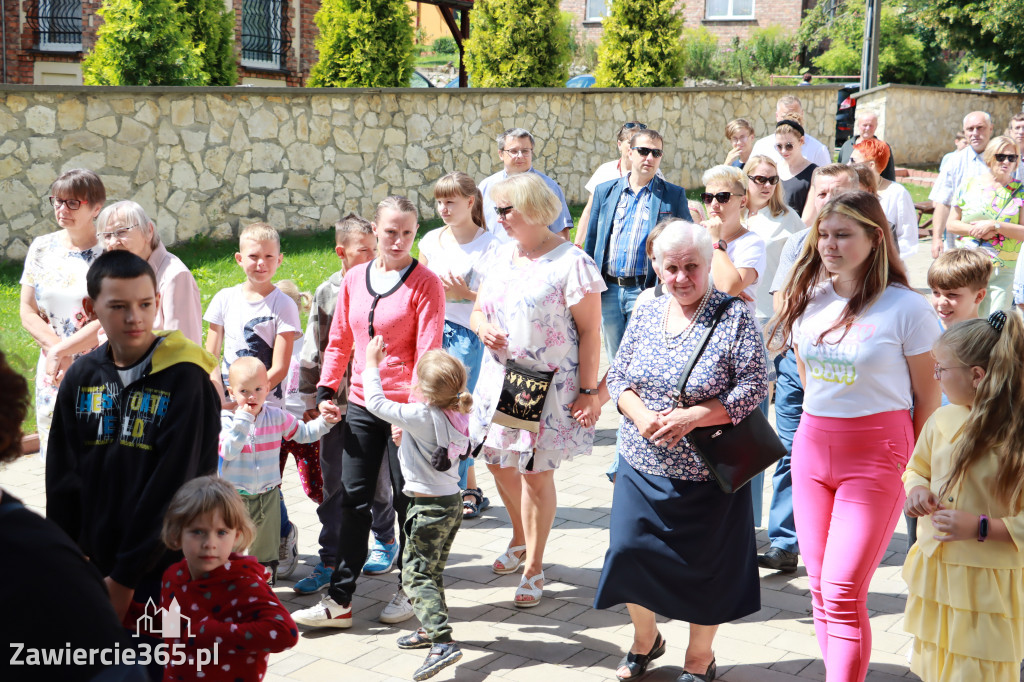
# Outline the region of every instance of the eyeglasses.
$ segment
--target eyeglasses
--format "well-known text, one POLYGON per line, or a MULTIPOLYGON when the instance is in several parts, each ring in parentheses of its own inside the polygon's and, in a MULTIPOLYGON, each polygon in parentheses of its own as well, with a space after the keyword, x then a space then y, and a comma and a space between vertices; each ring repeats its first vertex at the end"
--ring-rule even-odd
POLYGON ((784 150, 789 151, 793 150, 795 146, 793 143, 777 143, 774 145, 776 150, 780 152, 784 150))
POLYGON ((719 204, 726 204, 730 201, 732 196, 743 196, 745 195, 727 192, 709 193, 705 192, 700 194, 700 198, 704 204, 709 205, 711 204, 713 200, 718 201, 719 204))
POLYGON ((748 179, 758 185, 768 185, 775 186, 779 181, 779 176, 774 176, 748 175, 748 179))
POLYGON ((514 206, 510 205, 505 207, 494 206, 494 212, 502 219, 506 218, 508 213, 513 210, 514 206))
POLYGON ((941 380, 942 372, 946 371, 950 371, 956 369, 965 369, 969 367, 966 365, 959 365, 955 367, 943 367, 936 363, 934 367, 934 378, 937 380, 941 380))
POLYGON ((138 227, 138 225, 131 225, 108 232, 98 232, 97 237, 105 241, 123 241, 133 229, 138 227))
POLYGON ((647 126, 642 123, 633 121, 635 122, 627 122, 622 126, 622 130, 632 130, 630 129, 646 130, 647 126))
POLYGON ((521 149, 506 149, 500 150, 505 153, 511 157, 531 157, 533 150, 529 148, 525 148, 521 149))
POLYGON ((636 151, 641 156, 645 157, 649 155, 656 159, 661 158, 663 154, 663 150, 654 148, 644 147, 632 147, 631 149, 636 151))
POLYGON ((993 154, 996 161, 1001 163, 1006 162, 1014 162, 1018 161, 1019 156, 1014 154, 998 154, 993 154))
POLYGON ((84 202, 83 200, 73 199, 64 199, 50 195, 48 198, 54 209, 59 209, 62 204, 72 211, 78 210, 84 202))

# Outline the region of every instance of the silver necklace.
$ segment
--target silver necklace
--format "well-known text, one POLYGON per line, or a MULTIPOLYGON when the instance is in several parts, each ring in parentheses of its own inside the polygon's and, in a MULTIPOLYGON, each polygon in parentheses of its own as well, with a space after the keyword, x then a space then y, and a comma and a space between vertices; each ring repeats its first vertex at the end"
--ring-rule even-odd
POLYGON ((669 334, 668 325, 671 302, 666 307, 662 328, 664 341, 666 345, 680 345, 686 341, 692 333, 696 322, 700 317, 704 310, 710 297, 711 287, 709 284, 700 302, 698 307, 685 328, 678 334, 673 337, 669 334))
POLYGON ((537 246, 532 249, 528 251, 524 251, 521 244, 518 245, 518 249, 520 257, 527 258, 536 253, 545 245, 550 238, 552 233, 549 230, 547 235, 537 246))

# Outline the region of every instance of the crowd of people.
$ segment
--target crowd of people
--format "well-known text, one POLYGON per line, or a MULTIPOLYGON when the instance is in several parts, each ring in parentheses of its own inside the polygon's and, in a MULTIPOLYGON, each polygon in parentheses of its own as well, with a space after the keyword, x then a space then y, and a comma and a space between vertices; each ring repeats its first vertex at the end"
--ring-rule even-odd
MULTIPOLYGON (((903 512, 909 521, 907 629, 914 637, 910 668, 925 680, 1017 680, 1024 653, 1020 600, 1024 570, 1024 425, 1009 412, 1023 394, 1024 272, 1014 272, 1024 234, 1020 155, 1024 114, 998 137, 988 114, 974 111, 964 119, 965 147, 945 158, 936 185, 929 300, 911 289, 903 261, 918 249, 917 215, 908 191, 896 182, 892 147, 875 136, 878 116, 864 111, 838 162, 808 133, 800 100, 788 95, 777 102, 775 133, 757 141, 750 121, 736 119, 725 128, 732 150, 703 176, 698 202, 661 173, 665 137, 637 120, 624 123, 614 138, 619 157, 596 169, 577 234, 561 187, 533 166, 535 139, 525 128, 508 129, 495 140, 503 169, 479 183, 457 170, 438 179, 433 193, 443 226, 424 235, 413 258, 419 211, 405 196, 383 198, 370 221, 351 213, 334 227, 339 269, 310 296, 275 276, 283 257, 277 230, 260 222, 239 233, 240 284, 218 291, 204 311, 194 276, 163 244, 144 208, 129 200, 106 206, 104 183, 91 170, 68 170, 52 183, 50 200, 60 230, 33 240, 22 277, 21 318, 40 349, 35 395, 50 524, 26 514, 18 501, 0 490, 0 536, 26 554, 45 550, 49 568, 83 595, 74 608, 97 624, 85 638, 39 625, 17 635, 35 648, 166 645, 181 658, 145 661, 150 679, 263 679, 269 654, 295 646, 298 627, 350 628, 360 576, 400 571, 394 595, 378 617, 384 624, 420 620, 395 646, 428 651, 413 679, 428 679, 463 657, 445 603, 444 568, 461 524, 487 509, 481 462, 510 517, 509 545, 490 565, 495 574, 523 573, 510 603, 528 609, 544 600, 545 553, 557 506, 556 472, 563 463, 590 453, 602 409, 622 415, 608 476, 614 486, 609 544, 593 607, 627 606, 635 636, 614 675, 621 681, 637 679, 668 649, 657 616, 690 623, 679 682, 710 682, 718 675, 713 643, 719 626, 761 610, 758 567, 792 573, 803 563, 809 578, 814 624, 829 682, 863 682, 872 653, 867 590, 903 512), (757 555, 754 530, 762 524, 763 471, 733 493, 716 484, 709 456, 692 438, 695 429, 739 424, 772 404, 785 456, 775 463, 767 525, 770 549, 757 555), (321 522, 318 564, 291 586, 298 594, 326 593, 317 604, 289 613, 270 588, 296 571, 298 533, 280 489, 290 454, 321 522), (192 634, 157 626, 160 616, 189 616, 192 634), (197 674, 211 646, 229 663, 197 674)), ((15 457, 28 389, 0 357, 4 459, 15 457)), ((145 679, 135 658, 81 668, 63 665, 64 679, 145 679)))

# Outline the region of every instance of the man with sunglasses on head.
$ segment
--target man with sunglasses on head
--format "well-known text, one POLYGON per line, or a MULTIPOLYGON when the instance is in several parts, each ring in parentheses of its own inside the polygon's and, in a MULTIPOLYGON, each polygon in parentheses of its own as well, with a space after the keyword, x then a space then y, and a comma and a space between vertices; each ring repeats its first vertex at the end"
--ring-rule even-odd
POLYGON ((495 234, 501 244, 511 240, 498 222, 494 202, 490 196, 491 187, 498 182, 510 176, 526 172, 532 172, 539 176, 557 196, 562 206, 562 212, 548 228, 568 241, 573 223, 562 188, 551 178, 532 167, 535 142, 533 136, 528 130, 521 128, 511 128, 497 136, 498 154, 503 163, 503 169, 480 182, 478 186, 483 198, 483 212, 487 230, 495 234))

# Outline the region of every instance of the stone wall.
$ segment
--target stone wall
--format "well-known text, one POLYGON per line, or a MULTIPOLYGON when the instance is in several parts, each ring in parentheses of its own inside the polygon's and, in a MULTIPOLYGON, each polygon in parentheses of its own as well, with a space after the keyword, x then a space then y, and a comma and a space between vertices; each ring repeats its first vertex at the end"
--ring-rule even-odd
POLYGON ((560 182, 571 204, 586 201, 584 185, 599 163, 615 158, 614 136, 622 122, 638 118, 664 133, 666 140, 662 169, 669 180, 691 188, 699 183, 702 172, 725 158, 724 125, 735 116, 748 118, 762 136, 773 126, 775 100, 783 94, 798 93, 806 105, 810 133, 830 145, 834 137, 834 87, 729 89, 581 90, 447 90, 443 89, 351 90, 230 88, 168 89, 0 86, 0 255, 22 259, 32 238, 57 228, 46 200, 50 183, 61 171, 80 166, 98 171, 107 186, 109 201, 132 198, 144 206, 167 244, 201 235, 226 239, 247 223, 262 219, 281 230, 324 229, 350 210, 370 217, 376 202, 392 192, 409 195, 427 218, 435 216, 431 190, 438 176, 459 169, 480 180, 501 168, 493 138, 508 127, 525 126, 537 135, 535 166, 560 182))
POLYGON ((1022 95, 1015 93, 995 93, 927 87, 898 85, 885 85, 861 93, 856 97, 858 111, 869 110, 876 112, 879 117, 877 135, 892 146, 896 163, 911 165, 937 165, 945 153, 954 150, 953 137, 961 129, 964 116, 975 110, 985 111, 992 116, 996 135, 1000 135, 1008 127, 1010 118, 1022 110, 1022 95))

